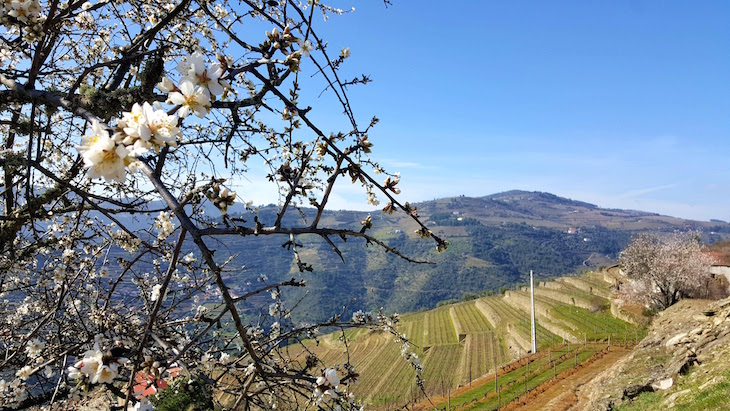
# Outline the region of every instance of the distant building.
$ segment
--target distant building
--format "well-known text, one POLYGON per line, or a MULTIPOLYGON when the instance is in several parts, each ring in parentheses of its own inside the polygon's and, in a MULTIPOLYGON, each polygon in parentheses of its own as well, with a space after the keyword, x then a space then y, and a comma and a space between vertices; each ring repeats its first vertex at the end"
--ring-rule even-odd
MULTIPOLYGON (((713 278, 716 278, 720 276, 724 276, 730 284, 730 265, 722 265, 718 264, 710 267, 710 273, 713 278)), ((728 286, 728 292, 730 292, 730 286, 728 286)))
POLYGON ((713 265, 710 269, 710 273, 714 276, 722 275, 726 277, 730 283, 730 266, 726 265, 713 265))

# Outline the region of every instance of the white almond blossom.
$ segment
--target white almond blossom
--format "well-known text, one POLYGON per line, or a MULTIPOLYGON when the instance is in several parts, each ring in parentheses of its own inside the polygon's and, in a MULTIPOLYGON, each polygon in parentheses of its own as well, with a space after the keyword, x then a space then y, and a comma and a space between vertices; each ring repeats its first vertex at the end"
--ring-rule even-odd
POLYGON ((210 109, 211 105, 211 101, 206 88, 199 86, 196 87, 192 81, 186 78, 179 85, 179 91, 173 91, 168 96, 168 103, 180 106, 178 113, 181 118, 187 117, 191 111, 200 118, 204 118, 210 109))
POLYGON ((213 96, 222 94, 226 88, 230 88, 230 84, 226 81, 219 78, 225 73, 223 67, 218 63, 213 63, 207 68, 203 55, 199 50, 192 54, 185 57, 181 60, 177 67, 178 72, 183 76, 183 80, 191 80, 195 85, 203 87, 213 96))
POLYGON ((340 380, 336 370, 331 368, 323 369, 322 375, 316 379, 316 386, 313 392, 313 397, 317 404, 339 398, 338 387, 340 383, 340 380))
POLYGON ((10 11, 8 11, 8 15, 14 17, 20 22, 27 24, 32 23, 40 17, 41 7, 40 1, 36 0, 13 0, 10 2, 10 11))
POLYGON ((171 213, 167 212, 161 211, 156 219, 154 224, 158 231, 158 240, 163 240, 169 236, 174 230, 175 226, 171 219, 171 213))
POLYGON ((155 110, 152 106, 145 102, 143 107, 146 113, 147 122, 147 126, 151 134, 151 141, 156 149, 167 145, 173 147, 177 146, 176 138, 182 135, 178 127, 179 120, 177 116, 173 115, 169 115, 163 110, 159 109, 155 110))
POLYGON ((123 365, 129 361, 127 358, 121 357, 120 358, 106 357, 101 350, 98 341, 92 349, 86 351, 82 359, 74 364, 74 366, 68 367, 66 372, 69 379, 75 380, 86 377, 91 384, 107 384, 112 383, 119 373, 119 365, 123 365))
POLYGON ((172 81, 167 77, 163 77, 161 81, 157 84, 157 88, 161 91, 165 93, 168 93, 176 89, 176 87, 172 81))
POLYGON ((33 369, 31 366, 27 365, 20 369, 16 372, 16 376, 22 380, 27 380, 32 375, 32 371, 33 369))
POLYGON ((109 136, 109 132, 97 121, 93 121, 91 128, 93 134, 83 137, 80 146, 76 146, 84 161, 84 165, 88 168, 87 175, 91 179, 103 177, 107 181, 111 181, 124 182, 126 175, 125 160, 130 152, 122 145, 117 145, 115 141, 109 136))
POLYGON ((101 364, 98 368, 96 374, 94 374, 91 380, 91 384, 102 383, 112 383, 114 379, 118 374, 118 365, 113 362, 107 365, 101 364))
POLYGON ((306 57, 310 56, 310 53, 314 50, 313 46, 311 42, 312 41, 299 39, 297 42, 300 48, 299 50, 302 56, 306 57))
POLYGON ((49 366, 47 366, 44 368, 43 375, 47 378, 52 378, 55 374, 54 370, 49 366))
POLYGON ((230 355, 230 354, 223 352, 222 352, 220 356, 219 361, 220 363, 225 365, 229 364, 233 360, 230 355))
POLYGON ((236 196, 236 192, 229 192, 227 188, 223 188, 219 195, 219 200, 216 204, 223 214, 227 214, 227 210, 228 206, 233 205, 235 201, 236 196))
POLYGON ((114 140, 126 146, 130 156, 135 157, 143 154, 152 148, 156 151, 166 145, 177 146, 176 138, 182 134, 178 127, 178 116, 168 115, 164 110, 156 109, 146 101, 141 105, 135 103, 130 112, 124 112, 117 126, 123 131, 114 135, 114 140))
POLYGON ((29 357, 34 358, 40 356, 42 351, 45 347, 45 343, 38 339, 32 339, 26 346, 26 351, 29 357))
POLYGON ((97 375, 98 369, 102 364, 103 353, 98 348, 98 344, 95 344, 95 349, 87 350, 84 355, 83 359, 74 364, 74 367, 69 367, 68 372, 70 379, 72 375, 78 377, 82 375, 89 376, 97 375))
POLYGON ((150 301, 156 301, 159 299, 161 291, 161 287, 163 287, 159 284, 153 286, 150 293, 150 301))
POLYGON ((225 87, 229 86, 227 82, 220 80, 220 78, 223 74, 223 69, 219 63, 214 63, 207 67, 201 52, 196 52, 189 56, 178 66, 178 70, 184 75, 184 79, 191 79, 196 85, 204 87, 213 95, 218 95, 223 93, 225 87))

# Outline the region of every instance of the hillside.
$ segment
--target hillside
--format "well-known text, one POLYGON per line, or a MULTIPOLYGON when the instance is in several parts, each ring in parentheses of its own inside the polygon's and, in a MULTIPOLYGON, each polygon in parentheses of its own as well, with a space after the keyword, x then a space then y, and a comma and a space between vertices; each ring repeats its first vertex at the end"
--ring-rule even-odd
MULTIPOLYGON (((526 289, 508 290, 504 295, 486 297, 445 305, 432 310, 402 315, 399 330, 407 335, 424 366, 425 391, 431 397, 441 396, 448 390, 466 387, 499 368, 505 382, 524 371, 521 367, 509 363, 528 354, 530 342, 529 309, 529 293, 526 289)), ((579 277, 567 277, 540 283, 536 289, 538 354, 530 355, 533 371, 561 358, 566 361, 555 368, 557 373, 574 361, 583 361, 598 352, 610 340, 635 340, 643 337, 642 330, 611 315, 610 291, 617 274, 616 268, 608 271, 591 272, 579 277)), ((386 408, 419 401, 423 398, 414 387, 414 372, 400 356, 400 347, 393 342, 390 335, 381 331, 360 329, 323 335, 317 339, 290 347, 289 351, 296 360, 304 360, 309 355, 315 355, 326 364, 340 364, 349 361, 362 376, 354 391, 364 397, 370 408, 386 408)), ((451 404, 470 403, 473 399, 487 394, 492 386, 488 384, 477 394, 465 388, 462 396, 454 398, 451 404)))
MULTIPOLYGON (((373 212, 373 233, 408 256, 436 263, 432 265, 412 264, 374 247, 366 247, 363 240, 351 239, 345 243, 333 237, 334 244, 342 251, 344 261, 319 237, 301 236, 296 239, 302 244, 301 257, 312 266, 314 272, 299 274, 291 253, 281 247, 283 240, 279 238, 231 238, 218 256, 240 255, 247 270, 237 275, 243 284, 265 274, 272 280, 282 280, 300 275, 307 280, 308 288, 288 294, 290 301, 298 301, 305 291, 309 296, 301 302, 295 318, 308 321, 325 319, 346 307, 346 315, 357 309, 376 310, 383 306, 387 312, 403 312, 435 307, 438 302, 483 293, 525 282, 531 269, 539 280, 612 264, 620 251, 635 233, 646 230, 667 231, 697 229, 705 233, 703 240, 709 242, 730 238, 730 225, 726 223, 692 221, 638 211, 602 209, 594 205, 539 192, 512 191, 479 198, 461 197, 441 199, 417 204, 419 215, 435 233, 449 241, 452 247, 439 255, 427 241, 419 241, 414 233, 416 226, 402 213, 384 214, 377 210, 373 212)), ((323 217, 322 223, 336 227, 357 228, 367 213, 354 211, 329 211, 323 217)), ((258 218, 264 225, 274 223, 277 208, 269 206, 258 209, 258 218)), ((312 220, 312 210, 302 209, 302 221, 289 220, 295 224, 312 220)), ((250 214, 239 214, 250 222, 254 219, 250 214)))
MULTIPOLYGON (((414 231, 417 227, 404 213, 384 214, 379 210, 372 211, 373 227, 370 232, 408 256, 435 264, 412 264, 354 237, 346 242, 337 237, 330 238, 342 253, 342 259, 332 250, 332 246, 317 236, 298 235, 300 257, 313 268, 312 272, 299 273, 291 249, 282 246, 289 238, 266 236, 228 237, 223 241, 209 239, 219 261, 236 256, 226 273, 234 293, 241 294, 263 274, 272 282, 298 277, 307 280, 307 287, 283 294, 297 308, 292 315, 299 321, 320 321, 344 310, 346 316, 357 310, 378 310, 381 306, 388 312, 406 312, 435 307, 441 301, 481 295, 526 282, 529 271, 533 270, 538 280, 559 276, 613 264, 619 252, 636 232, 647 230, 662 231, 697 229, 704 233, 703 240, 708 243, 730 238, 730 223, 685 220, 639 211, 602 209, 594 205, 539 192, 511 191, 478 198, 460 197, 433 200, 416 204, 419 214, 433 232, 450 242, 451 246, 444 253, 437 253, 430 242, 419 240, 414 231)), ((273 225, 278 209, 273 205, 258 207, 255 214, 237 204, 228 210, 233 216, 246 220, 237 224, 251 227, 255 218, 263 225, 273 225)), ((358 229, 367 212, 339 210, 324 212, 321 226, 358 229)), ((314 214, 312 209, 305 208, 284 218, 284 225, 301 226, 311 224, 314 214)), ((261 300, 249 300, 248 315, 258 316, 262 307, 261 300)), ((151 227, 140 214, 135 221, 124 221, 134 227, 151 227)), ((220 214, 215 209, 206 214, 215 221, 220 214)), ((120 250, 114 258, 128 258, 128 254, 120 250)))
POLYGON ((656 411, 669 409, 685 411, 694 410, 701 411, 729 409, 727 401, 730 382, 730 298, 720 301, 684 300, 662 312, 654 320, 646 338, 641 341, 633 352, 614 366, 600 373, 578 392, 579 403, 572 409, 576 410, 606 411, 610 409, 624 411, 656 411))

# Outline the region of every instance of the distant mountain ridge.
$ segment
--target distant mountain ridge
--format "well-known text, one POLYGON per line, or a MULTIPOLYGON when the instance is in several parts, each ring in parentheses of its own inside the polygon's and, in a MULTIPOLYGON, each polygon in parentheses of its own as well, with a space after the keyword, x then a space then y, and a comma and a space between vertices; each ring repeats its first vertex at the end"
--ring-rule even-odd
POLYGON ((598 208, 598 206, 590 203, 579 201, 557 196, 557 195, 546 192, 535 192, 520 190, 511 190, 502 192, 485 196, 482 198, 487 198, 495 200, 510 201, 516 201, 526 199, 529 201, 539 200, 550 201, 565 205, 570 205, 589 208, 598 208))
POLYGON ((654 229, 658 230, 695 228, 700 230, 712 228, 717 228, 721 231, 729 226, 721 220, 712 220, 708 222, 678 218, 645 211, 601 208, 594 204, 566 198, 549 193, 518 190, 511 190, 481 197, 454 197, 434 200, 421 203, 422 208, 431 209, 446 204, 455 211, 470 213, 481 221, 487 223, 498 223, 506 221, 532 223, 539 226, 561 224, 569 226, 578 225, 598 225, 610 228, 637 229, 654 229))
MULTIPOLYGON (((589 203, 560 197, 549 193, 514 190, 476 198, 461 196, 417 203, 419 216, 433 232, 452 243, 446 252, 438 254, 430 242, 418 239, 414 232, 417 227, 404 213, 383 214, 378 210, 372 211, 373 223, 371 233, 411 257, 436 263, 432 265, 412 264, 374 247, 365 247, 360 238, 334 242, 343 252, 345 264, 320 237, 300 236, 304 249, 299 253, 315 268, 313 273, 299 273, 291 255, 281 248, 282 238, 233 239, 227 242, 231 253, 258 258, 245 261, 249 275, 243 275, 241 280, 251 281, 263 272, 273 279, 285 279, 300 275, 307 280, 308 288, 294 292, 290 298, 298 300, 306 291, 309 295, 299 303, 300 318, 310 320, 327 318, 335 312, 384 308, 389 311, 410 311, 435 307, 438 302, 510 286, 525 281, 531 269, 540 278, 554 277, 614 263, 618 253, 636 233, 645 231, 664 232, 691 229, 702 230, 704 242, 714 242, 730 238, 730 224, 687 220, 642 211, 605 209, 589 203)), ((325 211, 320 224, 341 228, 358 229, 367 211, 325 211)), ((259 208, 259 221, 265 225, 272 224, 276 216, 276 206, 259 208)), ((311 222, 310 209, 303 209, 303 216, 311 222)))
MULTIPOLYGON (((237 261, 228 267, 246 267, 227 272, 234 292, 243 292, 264 273, 272 282, 298 277, 307 280, 307 287, 284 295, 298 307, 293 316, 307 321, 324 320, 336 313, 348 314, 356 310, 414 311, 434 307, 442 300, 456 299, 525 282, 530 269, 534 271, 538 279, 560 276, 613 263, 633 235, 643 231, 665 232, 690 229, 702 230, 705 243, 730 239, 730 223, 685 220, 642 211, 605 209, 589 203, 560 197, 549 193, 514 190, 481 197, 452 197, 417 203, 419 215, 431 230, 452 244, 446 252, 437 253, 431 241, 420 240, 414 232, 418 227, 405 213, 382 214, 379 209, 371 211, 374 226, 369 232, 410 257, 435 263, 431 265, 409 263, 374 246, 367 246, 362 239, 352 238, 345 242, 336 237, 330 238, 342 252, 344 263, 326 242, 318 236, 304 235, 297 237, 300 257, 314 268, 313 272, 300 273, 290 250, 281 246, 290 239, 277 236, 226 237, 224 241, 210 240, 220 262, 235 254, 237 261)), ((359 230, 361 221, 369 212, 334 210, 323 213, 320 226, 359 230)), ((312 223, 314 209, 305 208, 283 219, 284 226, 305 226, 312 223)), ((259 206, 256 213, 259 222, 265 226, 274 224, 278 210, 275 205, 259 206)), ((247 220, 242 225, 254 224, 252 213, 239 204, 229 207, 229 213, 247 220)), ((142 214, 134 215, 136 227, 148 227, 157 214, 151 213, 147 218, 142 214)), ((211 219, 219 219, 220 213, 210 205, 205 212, 211 219)), ((259 306, 252 303, 249 314, 257 315, 259 306)))

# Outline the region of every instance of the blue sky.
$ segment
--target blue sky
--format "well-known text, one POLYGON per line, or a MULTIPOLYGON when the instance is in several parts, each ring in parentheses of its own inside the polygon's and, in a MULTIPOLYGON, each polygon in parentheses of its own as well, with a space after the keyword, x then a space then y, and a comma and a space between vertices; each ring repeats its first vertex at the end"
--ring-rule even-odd
MULTIPOLYGON (((432 2, 397 0, 388 10, 378 1, 355 2, 356 12, 330 20, 322 26, 332 48, 351 47, 352 56, 342 70, 344 78, 364 73, 371 75, 374 83, 351 90, 351 101, 363 124, 374 114, 382 120, 371 135, 375 154, 389 170, 402 172, 403 199, 414 201, 459 195, 480 196, 511 189, 545 191, 606 207, 638 209, 687 218, 730 220, 730 23, 730 1, 506 1, 432 2)), ((347 187, 334 199, 333 207, 366 209, 363 195, 353 196, 347 187)), ((328 106, 315 101, 313 114, 326 118, 328 106)))

